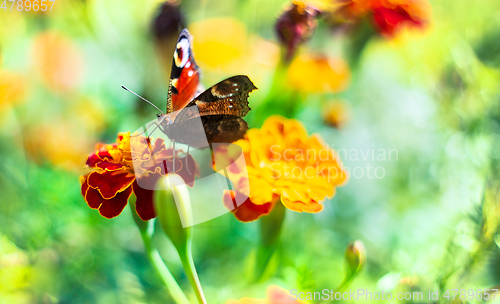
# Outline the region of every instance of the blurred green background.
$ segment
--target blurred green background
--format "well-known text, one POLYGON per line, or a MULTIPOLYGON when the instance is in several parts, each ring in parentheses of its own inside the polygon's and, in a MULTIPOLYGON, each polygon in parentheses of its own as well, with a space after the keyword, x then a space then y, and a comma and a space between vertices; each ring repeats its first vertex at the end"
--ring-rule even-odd
MULTIPOLYGON (((328 90, 293 88, 293 81, 285 86, 289 91, 299 91, 291 111, 268 102, 281 51, 273 29, 286 1, 222 0, 184 1, 179 4, 186 24, 194 38, 194 51, 206 87, 235 74, 247 74, 259 89, 250 96, 252 111, 246 119, 251 127, 260 127, 265 118, 276 113, 301 120, 310 133, 319 133, 330 147, 346 152, 342 162, 349 168, 372 166, 383 168, 384 178, 352 177, 319 214, 288 212, 278 249, 262 282, 248 283, 259 238, 258 223, 240 223, 230 213, 194 227, 194 258, 209 304, 245 297, 264 298, 266 287, 272 284, 303 291, 333 289, 342 282, 344 249, 351 240, 363 240, 367 251, 367 266, 349 287, 373 290, 407 290, 491 288, 500 284, 500 242, 498 227, 500 208, 500 1, 467 1, 433 0, 430 24, 423 29, 403 31, 391 39, 376 37, 368 41, 356 65, 347 65, 349 33, 334 33, 322 19, 312 39, 298 50, 298 60, 317 53, 327 57, 336 77, 328 90), (385 160, 354 158, 353 151, 379 151, 397 150, 397 159, 385 160), (334 117, 336 129, 324 119, 325 115, 334 117)), ((120 216, 109 221, 87 206, 81 195, 78 177, 84 173, 83 164, 97 142, 114 143, 117 132, 133 131, 154 118, 155 110, 119 87, 124 84, 164 109, 173 47, 169 37, 156 37, 151 27, 161 1, 58 0, 48 12, 0 11, 0 303, 173 303, 160 280, 144 255, 142 242, 128 207, 120 216)), ((165 239, 156 239, 163 258, 189 297, 194 298, 174 247, 165 239)), ((321 75, 301 75, 322 83, 321 75)), ((294 78, 290 67, 287 77, 294 78)))

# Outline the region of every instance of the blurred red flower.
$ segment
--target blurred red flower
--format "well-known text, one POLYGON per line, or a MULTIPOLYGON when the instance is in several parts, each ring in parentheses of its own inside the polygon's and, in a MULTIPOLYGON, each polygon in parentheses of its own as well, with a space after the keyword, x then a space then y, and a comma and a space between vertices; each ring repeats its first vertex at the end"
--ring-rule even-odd
MULTIPOLYGON (((139 217, 144 221, 152 219, 156 216, 153 205, 153 190, 141 188, 140 184, 155 185, 159 177, 167 174, 165 168, 171 168, 174 160, 174 150, 165 146, 164 140, 157 138, 152 145, 144 136, 130 136, 130 133, 119 133, 116 144, 96 144, 96 151, 88 157, 86 163, 93 171, 80 177, 82 194, 90 208, 99 210, 100 214, 106 218, 113 218, 119 215, 125 207, 133 192, 137 198, 136 205, 136 211, 139 217), (135 175, 139 176, 139 183, 135 175)), ((176 173, 180 175, 189 186, 193 186, 195 178, 198 173, 198 167, 191 155, 181 157, 177 155, 180 151, 175 151, 175 163, 176 173)))
POLYGON ((401 26, 413 26, 420 27, 427 23, 429 18, 429 6, 427 2, 423 0, 378 0, 372 1, 373 21, 382 35, 389 36, 394 35, 401 26))

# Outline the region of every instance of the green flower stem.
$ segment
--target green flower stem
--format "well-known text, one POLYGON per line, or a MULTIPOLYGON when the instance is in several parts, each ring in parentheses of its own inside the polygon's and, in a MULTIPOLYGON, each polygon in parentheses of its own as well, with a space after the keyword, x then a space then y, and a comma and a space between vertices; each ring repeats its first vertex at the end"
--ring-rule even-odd
POLYGON ((205 304, 207 303, 197 274, 192 255, 192 230, 191 226, 193 222, 191 204, 188 188, 183 179, 178 174, 170 174, 158 180, 154 198, 155 209, 157 212, 157 217, 166 235, 172 242, 178 253, 187 276, 192 286, 198 300, 199 304, 205 304))
POLYGON ((350 39, 348 43, 348 49, 346 55, 349 65, 352 69, 356 69, 359 67, 359 63, 364 50, 372 38, 376 36, 376 33, 371 24, 367 20, 363 20, 359 25, 354 35, 350 39))
POLYGON ((180 258, 187 276, 193 288, 199 303, 201 304, 205 304, 207 303, 204 295, 198 275, 193 260, 191 246, 191 241, 185 246, 185 250, 182 249, 178 251, 180 258))
POLYGON ((350 275, 352 276, 346 276, 340 285, 336 288, 334 293, 339 292, 341 292, 343 290, 347 287, 348 287, 354 277, 354 275, 350 275))
POLYGON ((159 253, 152 243, 152 237, 154 233, 154 219, 147 222, 142 221, 137 215, 135 211, 135 205, 136 197, 132 196, 129 201, 129 204, 132 210, 132 214, 141 234, 145 248, 146 254, 150 260, 154 268, 157 272, 164 282, 169 292, 176 304, 191 304, 164 262, 159 253))
POLYGON ((297 105, 302 96, 288 84, 288 74, 289 62, 285 62, 282 55, 282 58, 276 67, 269 92, 259 106, 250 113, 251 117, 251 124, 255 126, 260 126, 268 115, 265 113, 270 113, 282 115, 286 117, 293 117, 297 109, 297 105))
POLYGON ((260 219, 261 233, 261 243, 257 253, 257 271, 255 277, 256 281, 262 279, 268 264, 272 257, 277 247, 283 224, 286 212, 286 209, 279 200, 274 207, 270 215, 264 216, 260 219))
POLYGON ((339 292, 346 288, 353 280, 358 274, 364 266, 366 262, 366 249, 362 241, 356 239, 356 241, 349 243, 346 249, 344 258, 345 270, 345 275, 344 279, 335 292, 339 292))

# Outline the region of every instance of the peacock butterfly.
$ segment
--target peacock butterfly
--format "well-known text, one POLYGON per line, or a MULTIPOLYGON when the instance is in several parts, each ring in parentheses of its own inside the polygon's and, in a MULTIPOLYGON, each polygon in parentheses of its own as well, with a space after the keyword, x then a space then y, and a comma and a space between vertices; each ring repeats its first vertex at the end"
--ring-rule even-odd
POLYGON ((249 125, 241 118, 247 115, 250 110, 248 102, 249 93, 257 88, 246 75, 241 75, 230 77, 216 84, 199 94, 200 80, 200 70, 195 61, 192 48, 192 40, 188 31, 184 29, 179 36, 173 58, 168 94, 166 114, 158 115, 158 127, 173 141, 197 147, 213 143, 230 143, 242 138, 247 130, 249 125), (200 133, 205 135, 200 139, 200 133))

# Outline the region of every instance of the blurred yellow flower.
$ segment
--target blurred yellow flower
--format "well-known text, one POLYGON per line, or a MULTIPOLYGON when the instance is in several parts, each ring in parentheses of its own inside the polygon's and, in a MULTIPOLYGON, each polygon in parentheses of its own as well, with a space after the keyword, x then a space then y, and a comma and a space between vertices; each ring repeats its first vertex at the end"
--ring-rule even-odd
POLYGON ((193 46, 197 63, 210 69, 215 69, 230 70, 241 66, 241 60, 244 56, 247 48, 247 33, 245 25, 236 19, 232 18, 215 18, 211 19, 206 19, 191 24, 189 30, 193 37, 193 46))
POLYGON ((262 83, 268 80, 269 76, 274 70, 280 59, 280 47, 276 42, 263 39, 263 38, 256 34, 248 33, 245 25, 236 19, 232 18, 211 18, 192 23, 188 28, 193 38, 193 50, 197 64, 201 67, 202 75, 202 81, 206 81, 206 85, 210 85, 221 80, 223 78, 237 74, 241 74, 248 75, 255 83, 262 83))
POLYGON ((288 71, 288 80, 292 89, 308 93, 316 93, 339 92, 347 88, 350 82, 351 73, 349 67, 346 62, 339 58, 331 58, 321 55, 300 55, 291 62, 288 71))
POLYGON ((348 105, 344 102, 339 100, 335 100, 327 103, 323 108, 323 120, 328 124, 336 128, 340 128, 345 125, 345 123, 349 120, 350 116, 350 109, 348 105))
POLYGON ((300 300, 296 300, 292 299, 289 291, 278 286, 272 285, 267 288, 267 299, 257 299, 245 298, 238 300, 230 300, 225 304, 306 304, 306 302, 300 300))
POLYGON ((32 51, 33 63, 36 70, 41 77, 42 82, 50 89, 57 92, 61 90, 70 90, 76 88, 82 80, 84 71, 84 61, 82 56, 77 47, 71 41, 71 40, 56 32, 43 32, 36 37, 33 46, 32 51))
POLYGON ((25 88, 24 79, 22 75, 13 73, 5 70, 0 70, 0 110, 4 110, 5 108, 18 102, 22 100, 24 96, 24 92, 25 88))
MULTIPOLYGON (((277 202, 281 201, 285 207, 293 211, 316 213, 322 210, 323 206, 320 202, 327 198, 333 197, 336 187, 341 185, 349 179, 335 151, 324 144, 319 136, 309 136, 304 127, 299 121, 278 116, 271 116, 265 122, 261 129, 250 129, 244 138, 234 143, 242 148, 246 162, 247 181, 242 169, 229 171, 228 176, 235 185, 235 192, 226 192, 224 202, 227 207, 232 210, 235 195, 245 195, 249 199, 231 212, 240 220, 246 222, 255 220, 261 216, 269 213, 277 202)), ((226 167, 235 161, 230 148, 224 148, 215 152, 215 167, 226 167)))

